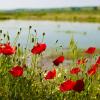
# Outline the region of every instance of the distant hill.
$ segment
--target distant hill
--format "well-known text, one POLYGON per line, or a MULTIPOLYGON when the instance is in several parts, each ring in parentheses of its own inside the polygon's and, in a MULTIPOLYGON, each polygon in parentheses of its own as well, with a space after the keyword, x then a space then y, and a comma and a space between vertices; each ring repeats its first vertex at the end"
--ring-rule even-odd
POLYGON ((93 7, 75 7, 61 8, 57 8, 43 9, 21 9, 7 10, 1 10, 0 12, 13 12, 11 13, 15 12, 13 13, 17 12, 15 13, 26 12, 42 12, 40 11, 45 12, 60 12, 73 11, 78 11, 83 10, 81 11, 88 10, 100 10, 100 7, 98 6, 99 7, 95 6, 93 7))

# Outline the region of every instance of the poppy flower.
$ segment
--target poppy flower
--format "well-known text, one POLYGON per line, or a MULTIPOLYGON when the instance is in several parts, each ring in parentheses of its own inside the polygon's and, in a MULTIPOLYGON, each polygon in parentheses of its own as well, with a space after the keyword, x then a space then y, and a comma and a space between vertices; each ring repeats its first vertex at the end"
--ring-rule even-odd
POLYGON ((100 56, 99 56, 96 62, 96 64, 100 64, 100 56))
POLYGON ((4 44, 0 44, 0 54, 2 54, 2 49, 3 51, 4 44))
POLYGON ((2 48, 0 46, 0 54, 2 54, 2 48))
POLYGON ((82 78, 81 80, 77 80, 74 85, 73 90, 77 92, 80 92, 84 90, 84 82, 82 78))
POLYGON ((88 75, 90 76, 94 75, 97 71, 98 66, 99 65, 96 64, 92 65, 92 66, 87 72, 88 75))
POLYGON ((39 54, 43 52, 43 50, 44 52, 46 48, 46 44, 39 43, 37 44, 32 48, 31 52, 34 54, 39 54))
POLYGON ((15 47, 11 47, 10 43, 4 44, 4 47, 2 49, 2 53, 5 55, 11 55, 15 53, 15 47))
POLYGON ((71 80, 68 80, 66 81, 59 85, 61 86, 59 88, 61 92, 65 92, 73 89, 73 88, 75 84, 75 82, 71 80))
POLYGON ((45 77, 46 80, 50 79, 54 79, 55 76, 56 78, 56 70, 54 68, 51 72, 50 70, 45 77))
POLYGON ((77 64, 84 64, 88 61, 87 60, 86 58, 82 59, 79 59, 77 62, 77 64))
POLYGON ((78 67, 71 69, 70 72, 72 74, 77 74, 82 70, 78 67))
POLYGON ((94 47, 89 47, 85 52, 85 53, 92 54, 95 52, 96 48, 94 47))
POLYGON ((53 61, 53 64, 57 66, 61 63, 63 63, 64 59, 64 56, 61 56, 57 58, 53 61))
POLYGON ((23 75, 23 68, 19 66, 17 66, 13 67, 9 72, 15 77, 18 77, 23 75))

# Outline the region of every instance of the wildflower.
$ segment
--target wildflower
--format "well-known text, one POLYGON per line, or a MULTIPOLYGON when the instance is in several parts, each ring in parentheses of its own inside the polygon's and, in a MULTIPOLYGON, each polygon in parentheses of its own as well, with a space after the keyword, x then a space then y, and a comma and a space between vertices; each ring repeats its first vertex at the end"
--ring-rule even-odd
POLYGON ((17 66, 13 67, 9 72, 15 77, 18 77, 23 75, 23 68, 19 66, 17 66))
POLYGON ((53 63, 53 64, 57 66, 61 63, 63 63, 64 59, 64 56, 60 56, 54 60, 53 63))
POLYGON ((82 78, 81 80, 77 80, 74 85, 73 90, 77 92, 80 92, 84 90, 84 82, 82 78))
POLYGON ((2 52, 2 48, 0 46, 0 55, 2 52))
POLYGON ((70 72, 72 74, 77 74, 82 70, 78 67, 71 69, 70 72))
POLYGON ((75 84, 75 82, 71 80, 68 80, 66 81, 59 85, 61 86, 59 88, 61 92, 65 92, 73 89, 73 88, 75 84))
POLYGON ((79 59, 77 62, 77 64, 84 64, 88 61, 87 60, 86 58, 82 59, 79 59))
POLYGON ((56 70, 54 68, 51 72, 50 70, 45 77, 46 80, 50 79, 54 79, 55 76, 56 78, 56 70))
POLYGON ((94 47, 89 47, 85 52, 85 53, 92 54, 95 52, 96 48, 94 47))
POLYGON ((2 52, 2 46, 4 45, 0 44, 0 55, 2 52))
POLYGON ((96 64, 92 65, 92 66, 87 72, 88 75, 90 76, 94 75, 97 71, 98 66, 99 65, 96 64))
POLYGON ((15 47, 11 47, 10 43, 7 43, 3 45, 2 49, 2 53, 5 55, 11 55, 15 53, 15 47))
POLYGON ((31 51, 33 54, 39 54, 43 52, 43 50, 44 52, 46 48, 46 44, 39 43, 33 47, 31 51))

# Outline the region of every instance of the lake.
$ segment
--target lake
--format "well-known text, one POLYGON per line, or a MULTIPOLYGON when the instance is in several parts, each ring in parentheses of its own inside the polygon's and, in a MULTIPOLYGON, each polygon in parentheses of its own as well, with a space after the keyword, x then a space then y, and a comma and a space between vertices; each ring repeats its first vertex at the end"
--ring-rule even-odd
POLYGON ((76 42, 78 47, 81 48, 86 48, 92 46, 96 46, 94 47, 100 48, 100 23, 88 23, 72 22, 66 22, 56 21, 58 22, 52 21, 41 21, 25 20, 27 21, 23 20, 7 20, 5 21, 0 21, 0 29, 2 29, 4 34, 5 33, 8 31, 10 33, 11 41, 13 41, 15 36, 16 36, 16 33, 20 30, 18 29, 22 28, 22 30, 20 38, 18 41, 19 44, 20 42, 23 46, 25 45, 27 40, 28 30, 28 29, 31 24, 32 28, 31 33, 34 34, 34 29, 36 29, 38 34, 39 40, 40 42, 42 38, 42 33, 44 32, 46 33, 45 38, 45 42, 47 43, 48 47, 49 48, 58 47, 56 46, 58 45, 62 45, 65 49, 68 45, 71 37, 74 36, 74 38, 76 42), (56 45, 55 44, 56 40, 58 40, 58 44, 56 45))

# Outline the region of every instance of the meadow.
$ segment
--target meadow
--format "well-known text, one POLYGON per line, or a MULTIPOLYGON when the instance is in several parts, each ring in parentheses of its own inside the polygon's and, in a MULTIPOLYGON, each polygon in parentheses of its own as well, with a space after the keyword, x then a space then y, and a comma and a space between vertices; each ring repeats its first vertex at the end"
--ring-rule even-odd
POLYGON ((30 9, 20 9, 12 10, 4 11, 0 11, 0 20, 15 19, 30 20, 47 20, 62 21, 72 21, 87 22, 100 22, 100 8, 98 7, 87 7, 79 8, 75 7, 77 8, 67 8, 55 9, 57 8, 53 9, 38 9, 34 10, 30 9))
POLYGON ((96 47, 89 47, 85 49, 79 49, 76 44, 73 38, 73 36, 71 39, 69 43, 68 49, 66 49, 63 51, 69 51, 64 53, 61 49, 59 54, 55 47, 55 54, 57 54, 53 57, 52 64, 52 65, 49 70, 44 69, 41 67, 45 64, 39 64, 39 63, 42 59, 46 59, 44 55, 46 55, 47 51, 47 44, 44 42, 45 38, 45 33, 42 34, 42 38, 41 43, 38 39, 38 34, 36 30, 34 30, 34 34, 31 33, 32 26, 29 26, 29 31, 27 39, 27 43, 24 49, 20 45, 22 44, 17 44, 18 39, 21 33, 22 28, 17 32, 16 36, 13 42, 11 44, 9 33, 2 33, 2 29, 0 32, 0 99, 3 100, 99 100, 100 98, 100 51, 99 53, 96 47), (64 61, 67 60, 68 53, 71 60, 71 63, 67 66, 63 66, 64 61), (32 48, 29 46, 32 45, 32 48))

